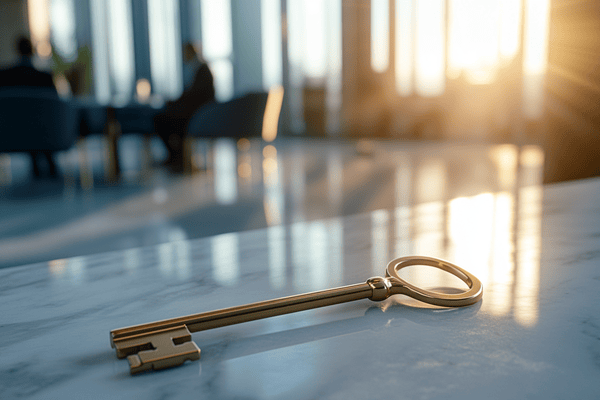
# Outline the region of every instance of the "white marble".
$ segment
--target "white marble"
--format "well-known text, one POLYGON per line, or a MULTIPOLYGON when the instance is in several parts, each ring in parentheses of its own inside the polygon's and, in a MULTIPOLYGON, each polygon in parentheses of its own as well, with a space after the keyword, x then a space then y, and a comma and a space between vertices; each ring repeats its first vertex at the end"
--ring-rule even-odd
MULTIPOLYGON (((534 185, 513 189, 338 218, 323 219, 187 241, 74 258, 0 270, 0 398, 63 399, 125 398, 290 399, 404 398, 409 399, 531 398, 594 399, 600 391, 600 178, 543 187, 534 185), (385 269, 384 261, 405 251, 446 258, 472 271, 484 282, 484 300, 477 305, 459 309, 430 308, 399 295, 381 303, 361 301, 192 334, 202 352, 201 360, 168 370, 130 376, 127 361, 118 359, 108 343, 110 329, 333 286, 361 282, 385 269)), ((406 278, 436 286, 453 286, 453 280, 412 270, 406 278)))

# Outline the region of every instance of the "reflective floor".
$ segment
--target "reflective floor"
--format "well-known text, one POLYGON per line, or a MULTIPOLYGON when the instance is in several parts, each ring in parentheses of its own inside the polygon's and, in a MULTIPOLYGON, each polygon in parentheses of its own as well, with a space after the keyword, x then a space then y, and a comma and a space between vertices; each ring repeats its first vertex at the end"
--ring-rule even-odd
POLYGON ((324 228, 320 222, 340 216, 370 214, 373 257, 383 264, 392 256, 413 253, 435 255, 453 260, 471 270, 470 260, 490 259, 487 271, 473 271, 477 275, 494 274, 493 263, 513 264, 515 260, 496 259, 496 255, 519 254, 523 262, 535 262, 541 209, 543 152, 536 146, 480 145, 434 142, 357 141, 347 142, 287 138, 268 144, 258 140, 196 142, 193 159, 199 171, 191 176, 172 175, 157 164, 166 155, 159 142, 151 142, 152 162, 146 155, 144 139, 131 135, 120 140, 122 177, 118 182, 106 182, 103 177, 104 142, 98 138, 88 139, 82 147, 57 156, 62 175, 57 179, 32 179, 28 157, 18 155, 0 155, 0 267, 126 249, 273 226, 291 226, 291 234, 307 234, 327 240, 335 240, 335 232, 324 228), (516 246, 528 249, 519 253, 505 250, 516 246), (322 221, 315 224, 302 224, 308 221, 322 221))

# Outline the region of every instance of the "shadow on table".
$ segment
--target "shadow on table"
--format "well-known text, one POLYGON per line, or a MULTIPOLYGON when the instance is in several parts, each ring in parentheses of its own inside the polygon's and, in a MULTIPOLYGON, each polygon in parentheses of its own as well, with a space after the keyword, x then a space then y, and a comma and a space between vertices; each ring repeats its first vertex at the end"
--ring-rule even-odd
POLYGON ((396 325, 405 319, 418 324, 439 327, 441 323, 458 319, 462 321, 474 317, 478 312, 481 306, 481 302, 468 307, 451 308, 432 306, 416 307, 393 301, 388 301, 369 307, 363 316, 330 322, 245 338, 227 338, 235 341, 236 346, 223 351, 224 345, 223 341, 202 347, 201 341, 196 341, 201 349, 203 362, 218 362, 283 348, 354 333, 396 325))

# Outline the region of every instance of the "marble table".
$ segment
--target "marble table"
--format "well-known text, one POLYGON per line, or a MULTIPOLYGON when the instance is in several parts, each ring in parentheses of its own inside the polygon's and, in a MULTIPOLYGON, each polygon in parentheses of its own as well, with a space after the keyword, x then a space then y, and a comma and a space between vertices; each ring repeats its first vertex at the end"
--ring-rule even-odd
MULTIPOLYGON (((511 192, 485 193, 436 204, 419 204, 346 217, 295 223, 264 229, 10 268, 0 270, 0 398, 63 399, 187 398, 386 399, 556 398, 585 399, 599 398, 600 384, 600 178, 544 186, 523 186, 511 192), (202 350, 202 359, 173 369, 130 375, 127 361, 118 359, 109 344, 109 331, 120 327, 340 285, 357 283, 384 272, 386 260, 411 252, 445 258, 475 273, 484 285, 484 301, 474 306, 452 309, 430 307, 399 295, 380 303, 366 300, 196 333, 191 336, 202 350)), ((446 288, 458 285, 451 276, 416 267, 407 271, 406 278, 418 284, 446 288)))

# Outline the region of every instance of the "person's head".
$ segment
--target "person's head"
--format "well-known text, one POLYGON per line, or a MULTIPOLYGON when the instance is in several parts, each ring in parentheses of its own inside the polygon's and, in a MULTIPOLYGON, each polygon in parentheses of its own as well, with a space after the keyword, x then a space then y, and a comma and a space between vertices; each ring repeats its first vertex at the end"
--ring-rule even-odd
POLYGON ((16 45, 18 54, 21 56, 25 57, 29 57, 33 56, 33 47, 31 42, 28 38, 24 36, 20 36, 17 40, 16 45))
POLYGON ((197 51, 197 47, 195 46, 190 42, 186 42, 183 46, 183 61, 187 63, 188 62, 195 60, 193 59, 201 60, 201 55, 199 51, 197 51))

